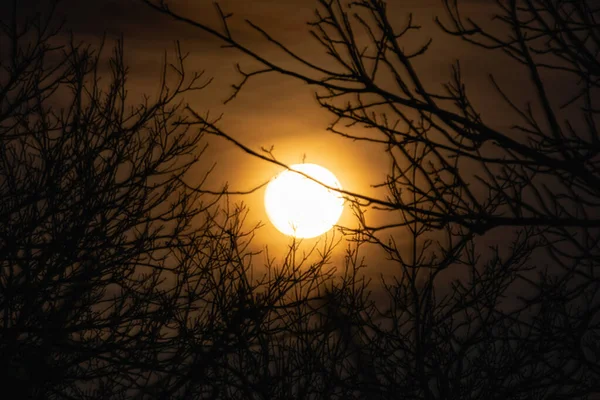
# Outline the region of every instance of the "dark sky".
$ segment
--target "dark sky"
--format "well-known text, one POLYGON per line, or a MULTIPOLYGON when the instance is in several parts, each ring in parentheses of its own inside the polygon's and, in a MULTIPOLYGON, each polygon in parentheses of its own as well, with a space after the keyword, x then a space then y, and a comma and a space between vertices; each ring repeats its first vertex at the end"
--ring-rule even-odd
MULTIPOLYGON (((190 103, 198 112, 225 113, 221 125, 226 132, 255 149, 274 146, 276 155, 285 163, 301 162, 304 153, 307 161, 321 164, 336 174, 344 188, 372 195, 379 193, 368 186, 383 180, 389 164, 378 147, 347 141, 324 131, 333 117, 317 106, 313 88, 288 78, 272 74, 254 79, 237 98, 226 106, 221 103, 231 94, 230 85, 240 80, 234 69, 235 62, 248 62, 233 50, 221 48, 218 41, 197 29, 175 21, 150 9, 136 0, 99 0, 93 1, 63 0, 59 13, 65 16, 68 26, 80 40, 97 44, 105 32, 110 41, 122 32, 125 38, 126 60, 131 68, 130 85, 131 101, 135 102, 142 93, 156 94, 164 51, 172 52, 174 40, 181 40, 183 50, 190 53, 187 69, 204 70, 207 77, 214 77, 214 82, 202 92, 188 97, 190 103)), ((420 31, 412 33, 406 46, 418 47, 432 36, 433 42, 429 51, 415 63, 422 78, 434 90, 450 76, 450 64, 460 58, 469 92, 480 107, 480 111, 493 125, 506 126, 510 123, 502 117, 507 110, 493 95, 487 74, 492 71, 512 94, 523 93, 524 78, 505 66, 505 58, 484 53, 444 34, 432 23, 435 15, 445 16, 440 0, 390 0, 389 13, 394 19, 394 25, 403 26, 409 12, 414 13, 414 22, 423 26, 420 31)), ((312 0, 229 0, 219 2, 224 10, 235 13, 231 25, 235 34, 243 38, 242 42, 261 54, 277 59, 281 54, 250 31, 242 21, 247 18, 258 24, 291 48, 323 66, 328 62, 314 40, 308 34, 305 22, 312 19, 316 2, 312 0)), ((232 189, 247 189, 266 181, 280 169, 246 155, 221 140, 211 140, 211 151, 205 162, 207 166, 217 160, 218 166, 209 184, 216 190, 227 180, 232 189)), ((212 1, 178 0, 170 3, 176 11, 216 27, 220 26, 212 1)), ((480 21, 490 21, 490 1, 483 0, 462 1, 462 10, 480 21)), ((256 246, 285 246, 286 240, 268 224, 257 237, 256 246), (280 243, 272 238, 282 237, 280 243)), ((263 191, 242 198, 251 207, 250 222, 267 220, 262 204, 263 191)), ((346 210, 340 223, 351 223, 350 212, 346 210)))

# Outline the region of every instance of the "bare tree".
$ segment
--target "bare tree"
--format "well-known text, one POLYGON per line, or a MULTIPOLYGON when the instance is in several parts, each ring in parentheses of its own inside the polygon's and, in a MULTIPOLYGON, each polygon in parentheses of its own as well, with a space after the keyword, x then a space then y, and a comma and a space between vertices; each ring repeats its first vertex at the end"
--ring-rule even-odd
MULTIPOLYGON (((111 70, 110 81, 100 81, 100 53, 65 36, 50 15, 20 15, 14 1, 12 18, 2 19, 2 42, 8 45, 2 55, 2 82, 0 86, 0 135, 1 139, 0 166, 0 258, 1 262, 0 301, 2 311, 1 338, 2 380, 8 391, 26 398, 57 398, 80 397, 89 390, 94 396, 117 395, 135 380, 136 370, 143 371, 143 361, 160 353, 167 344, 157 333, 164 330, 176 310, 168 307, 180 294, 162 284, 167 275, 188 272, 190 281, 198 277, 189 264, 173 265, 168 261, 191 245, 190 239, 211 230, 211 222, 192 228, 192 220, 204 213, 200 196, 182 191, 176 179, 197 162, 202 150, 199 146, 203 133, 171 128, 170 121, 177 120, 178 102, 184 92, 196 89, 200 74, 184 80, 183 54, 177 52, 177 62, 171 66, 175 72, 175 87, 169 88, 164 81, 157 101, 132 106, 126 103, 127 69, 123 63, 123 44, 119 43, 107 65, 111 70)), ((153 367, 160 371, 162 362, 153 367)))
POLYGON ((224 196, 205 195, 202 184, 191 190, 183 183, 186 173, 193 170, 197 177, 206 145, 202 144, 205 130, 187 126, 183 112, 185 93, 204 88, 211 80, 202 80, 202 74, 185 72, 185 55, 177 46, 174 63, 165 62, 158 96, 135 105, 128 96, 123 41, 117 43, 109 60, 103 60, 102 50, 78 42, 56 23, 55 8, 25 12, 15 0, 0 22, 0 211, 0 383, 11 398, 69 399, 94 398, 272 398, 282 382, 300 378, 288 374, 294 359, 278 364, 273 357, 284 360, 286 332, 312 320, 313 306, 324 283, 333 277, 328 264, 334 240, 325 242, 304 256, 293 243, 288 256, 278 263, 268 257, 265 272, 254 272, 253 255, 249 248, 255 227, 245 225, 246 207, 233 204, 224 196))
MULTIPOLYGON (((600 75, 598 18, 600 9, 596 1, 524 0, 499 0, 493 4, 499 26, 487 26, 465 17, 459 10, 458 1, 443 0, 448 17, 437 22, 442 31, 475 45, 483 55, 487 51, 505 53, 511 68, 527 76, 532 89, 528 100, 514 99, 492 74, 488 74, 499 100, 513 109, 510 128, 500 128, 483 117, 467 91, 459 61, 449 66, 453 78, 439 89, 431 89, 414 63, 428 50, 431 41, 416 49, 406 36, 419 28, 408 13, 406 22, 392 20, 384 0, 320 0, 310 32, 331 60, 325 64, 304 58, 250 21, 245 22, 283 55, 296 61, 290 66, 258 53, 233 34, 232 15, 216 5, 220 26, 173 12, 166 1, 143 0, 148 6, 208 33, 260 63, 260 69, 249 71, 237 65, 242 78, 228 102, 255 76, 274 73, 298 79, 316 87, 318 104, 336 118, 327 130, 352 140, 379 144, 392 165, 384 181, 373 183, 388 189, 385 197, 377 198, 358 193, 343 192, 353 202, 361 227, 347 234, 382 247, 399 267, 396 280, 384 282, 390 305, 377 309, 351 306, 356 292, 331 297, 328 316, 342 315, 354 334, 341 342, 361 348, 363 368, 372 372, 368 377, 356 370, 346 379, 319 353, 324 376, 337 391, 322 390, 323 397, 375 395, 388 398, 585 398, 600 393, 598 288, 600 169, 597 95, 600 75), (389 212, 388 225, 371 225, 364 217, 364 208, 373 207, 389 212), (499 230, 510 239, 506 245, 489 248, 484 240, 499 230), (408 249, 400 247, 397 231, 412 238, 408 249), (558 84, 570 95, 553 96, 558 84)), ((256 152, 189 108, 193 118, 190 123, 228 140, 252 156, 283 165, 269 156, 256 152)))

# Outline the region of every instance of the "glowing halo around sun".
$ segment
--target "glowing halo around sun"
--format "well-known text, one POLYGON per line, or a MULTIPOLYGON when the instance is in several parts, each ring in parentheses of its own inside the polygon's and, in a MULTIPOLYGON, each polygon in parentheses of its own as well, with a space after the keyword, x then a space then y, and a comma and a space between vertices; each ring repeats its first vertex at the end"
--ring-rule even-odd
POLYGON ((333 190, 328 189, 321 185, 294 171, 299 171, 332 188, 342 189, 341 185, 333 173, 321 166, 314 164, 295 164, 272 179, 267 186, 265 194, 265 207, 269 219, 278 230, 286 235, 301 238, 312 238, 323 234, 331 229, 338 222, 343 210, 344 200, 341 194, 333 190))

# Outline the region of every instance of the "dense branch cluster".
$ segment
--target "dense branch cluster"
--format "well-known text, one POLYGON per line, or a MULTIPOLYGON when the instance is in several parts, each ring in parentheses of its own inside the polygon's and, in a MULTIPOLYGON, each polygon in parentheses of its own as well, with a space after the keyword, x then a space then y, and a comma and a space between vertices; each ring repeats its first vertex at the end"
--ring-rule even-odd
POLYGON ((529 78, 531 99, 515 98, 492 73, 488 76, 499 100, 513 111, 506 128, 487 120, 470 95, 460 62, 449 65, 451 81, 434 89, 416 66, 434 39, 414 49, 415 18, 389 12, 385 0, 321 0, 308 30, 329 61, 323 64, 302 57, 255 23, 245 22, 282 55, 263 56, 232 34, 233 16, 217 5, 218 26, 174 11, 166 1, 143 0, 144 5, 201 30, 260 64, 254 72, 237 65, 241 78, 228 102, 252 79, 263 74, 282 74, 317 87, 316 104, 333 114, 329 133, 378 146, 391 165, 384 179, 372 183, 386 192, 380 197, 344 191, 360 226, 340 230, 349 243, 343 265, 331 265, 332 255, 341 242, 331 236, 308 250, 293 240, 286 256, 258 265, 250 246, 256 228, 246 223, 247 208, 186 178, 204 167, 205 135, 221 136, 251 156, 286 167, 271 155, 257 152, 183 101, 186 93, 204 88, 210 81, 185 70, 185 55, 177 46, 175 62, 165 62, 158 98, 133 105, 127 100, 124 48, 120 41, 108 63, 110 75, 101 77, 102 53, 68 39, 50 16, 23 17, 16 12, 0 19, 0 103, 0 381, 24 398, 257 398, 581 399, 600 395, 600 314, 598 262, 600 255, 600 157, 597 96, 600 74, 599 6, 592 0, 496 0, 494 27, 465 17, 457 1, 443 0, 448 16, 436 20, 441 32, 465 41, 482 52, 504 52, 513 68, 529 78), (396 269, 377 282, 367 282, 361 270, 377 266, 378 260, 363 260, 360 252, 367 245, 381 248, 396 269), (376 224, 366 217, 372 208, 389 214, 385 224, 376 224), (569 94, 556 96, 558 84, 569 94), (490 245, 500 235, 506 240, 490 245))

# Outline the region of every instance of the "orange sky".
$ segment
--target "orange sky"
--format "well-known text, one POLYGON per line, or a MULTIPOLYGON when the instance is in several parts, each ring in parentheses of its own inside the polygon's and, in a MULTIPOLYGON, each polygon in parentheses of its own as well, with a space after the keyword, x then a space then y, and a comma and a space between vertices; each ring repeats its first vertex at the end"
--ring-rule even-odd
MULTIPOLYGON (((104 31, 110 39, 122 32, 125 37, 126 61, 131 66, 130 89, 132 102, 143 93, 152 94, 156 92, 164 50, 172 50, 174 41, 180 39, 183 50, 191 53, 187 64, 190 69, 205 70, 205 76, 214 78, 213 83, 201 92, 187 98, 192 106, 200 113, 210 110, 212 115, 224 114, 220 127, 229 134, 256 150, 273 145, 280 160, 287 163, 301 162, 304 154, 307 161, 325 166, 337 175, 344 188, 372 195, 377 193, 369 185, 383 181, 389 163, 377 146, 347 141, 324 130, 334 118, 318 106, 311 87, 281 76, 270 74, 251 80, 238 97, 226 106, 221 103, 231 94, 230 84, 240 82, 233 65, 237 62, 250 66, 235 50, 220 48, 220 43, 199 30, 179 23, 148 9, 134 0, 112 0, 92 1, 64 0, 61 9, 79 39, 97 43, 104 31)), ((401 26, 409 12, 414 12, 414 22, 423 26, 422 30, 412 33, 410 45, 418 46, 433 36, 433 43, 428 53, 415 62, 423 80, 436 89, 450 77, 450 64, 456 59, 460 59, 471 96, 479 103, 482 114, 493 124, 506 127, 510 122, 502 118, 508 107, 498 104, 498 97, 491 96, 491 86, 486 74, 493 70, 508 89, 522 90, 525 78, 502 66, 504 58, 480 51, 442 33, 433 23, 433 15, 445 16, 439 0, 412 0, 408 1, 389 1, 391 13, 401 26)), ((301 54, 322 65, 328 62, 314 40, 308 34, 305 22, 313 18, 314 0, 220 0, 222 8, 235 14, 231 22, 235 34, 243 38, 242 42, 261 54, 276 58, 281 56, 277 51, 243 26, 244 17, 250 19, 301 54)), ((211 140, 209 156, 205 161, 207 167, 215 161, 219 163, 209 183, 212 189, 218 189, 226 180, 232 189, 245 190, 264 182, 280 169, 245 154, 231 145, 215 138, 211 140)), ((193 18, 219 26, 216 14, 211 1, 178 0, 174 8, 193 18)), ((268 221, 262 205, 263 190, 242 198, 251 207, 250 222, 268 221)), ((258 235, 255 245, 285 246, 286 241, 268 222, 258 235), (281 237, 279 244, 272 238, 281 237)), ((462 9, 480 20, 488 21, 490 17, 489 2, 485 0, 463 1, 462 9)), ((341 221, 344 225, 352 222, 350 212, 346 209, 341 221)))

